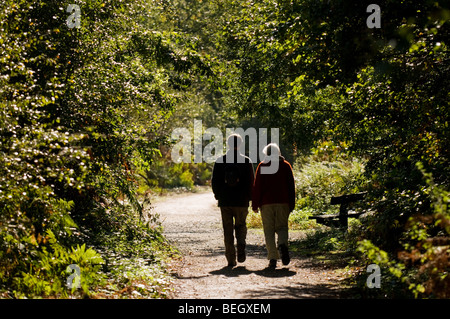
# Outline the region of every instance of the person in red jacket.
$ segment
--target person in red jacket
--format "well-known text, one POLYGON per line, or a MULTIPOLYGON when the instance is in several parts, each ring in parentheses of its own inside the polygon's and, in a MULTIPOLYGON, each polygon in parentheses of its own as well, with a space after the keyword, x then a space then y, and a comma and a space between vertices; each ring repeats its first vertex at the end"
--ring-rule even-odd
POLYGON ((281 252, 281 258, 283 265, 288 265, 290 261, 288 246, 288 221, 289 215, 295 207, 295 184, 291 165, 281 156, 279 146, 274 143, 270 143, 262 150, 266 157, 257 167, 252 194, 252 208, 256 213, 260 208, 263 225, 263 227, 270 268, 275 268, 281 252), (275 233, 278 237, 278 250, 275 241, 275 233))

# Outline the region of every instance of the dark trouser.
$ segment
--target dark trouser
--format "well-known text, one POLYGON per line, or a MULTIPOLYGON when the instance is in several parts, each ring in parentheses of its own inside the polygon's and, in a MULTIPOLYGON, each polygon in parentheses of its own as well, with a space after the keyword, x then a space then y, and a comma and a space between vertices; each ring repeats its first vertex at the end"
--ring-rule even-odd
POLYGON ((236 264, 236 252, 234 242, 234 232, 235 232, 237 244, 238 252, 242 252, 245 250, 247 230, 246 222, 246 218, 248 214, 248 207, 220 207, 221 211, 224 234, 225 251, 225 255, 229 264, 236 264))

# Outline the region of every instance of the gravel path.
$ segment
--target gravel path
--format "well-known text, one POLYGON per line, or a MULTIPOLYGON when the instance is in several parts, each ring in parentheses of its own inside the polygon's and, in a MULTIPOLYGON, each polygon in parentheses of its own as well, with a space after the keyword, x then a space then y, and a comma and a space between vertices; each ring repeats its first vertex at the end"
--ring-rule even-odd
MULTIPOLYGON (((247 260, 233 269, 229 269, 224 254, 224 247, 220 211, 211 192, 194 193, 173 195, 158 201, 153 206, 155 211, 160 214, 165 236, 180 250, 183 255, 182 261, 177 265, 174 298, 191 299, 216 299, 247 298, 251 299, 264 298, 339 298, 338 275, 332 270, 319 265, 310 258, 301 257, 291 253, 291 263, 287 266, 282 266, 279 260, 277 269, 271 270, 267 268, 268 263, 262 230, 254 229, 249 229, 247 239, 247 260)), ((302 236, 302 232, 290 232, 290 241, 302 236)))

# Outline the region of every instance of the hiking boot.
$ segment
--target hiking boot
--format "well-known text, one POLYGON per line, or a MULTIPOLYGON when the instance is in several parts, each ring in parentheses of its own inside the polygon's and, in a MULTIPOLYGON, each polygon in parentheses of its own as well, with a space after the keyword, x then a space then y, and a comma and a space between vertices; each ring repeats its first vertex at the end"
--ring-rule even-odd
POLYGON ((275 259, 271 259, 269 262, 269 268, 274 269, 276 268, 277 260, 275 259))
POLYGON ((237 250, 237 258, 238 262, 242 263, 245 262, 246 258, 245 245, 238 245, 237 250))
POLYGON ((245 262, 246 258, 246 256, 245 251, 240 254, 238 254, 238 258, 237 259, 239 263, 241 263, 245 262))
POLYGON ((287 245, 283 244, 279 246, 279 249, 281 254, 281 258, 283 265, 288 265, 290 262, 290 258, 288 249, 287 245))

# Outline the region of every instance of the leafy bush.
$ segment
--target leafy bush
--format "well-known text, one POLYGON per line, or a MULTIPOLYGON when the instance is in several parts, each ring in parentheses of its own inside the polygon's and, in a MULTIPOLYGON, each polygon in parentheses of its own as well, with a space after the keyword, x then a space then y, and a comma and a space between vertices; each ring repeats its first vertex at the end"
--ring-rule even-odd
POLYGON ((319 225, 313 220, 308 218, 311 216, 315 215, 316 211, 312 208, 305 207, 300 209, 299 208, 295 208, 291 213, 289 217, 289 229, 305 230, 317 227, 319 225))
POLYGON ((108 298, 167 298, 170 293, 171 276, 167 269, 167 263, 170 258, 176 258, 178 254, 162 235, 162 230, 158 216, 154 215, 149 207, 145 207, 145 212, 142 217, 137 215, 129 205, 125 209, 125 218, 119 222, 113 217, 118 213, 106 212, 112 225, 96 229, 95 234, 91 234, 91 241, 95 241, 95 247, 103 257, 105 261, 102 270, 108 280, 95 291, 95 297, 108 298))
POLYGON ((297 204, 296 209, 313 215, 322 214, 327 211, 337 213, 338 207, 334 207, 330 205, 330 200, 332 196, 336 196, 355 193, 361 191, 365 184, 364 171, 364 161, 356 158, 350 159, 346 158, 345 150, 341 153, 336 152, 339 148, 328 142, 323 142, 312 152, 314 153, 305 159, 299 159, 294 166, 294 175, 296 183, 297 204), (322 151, 324 147, 327 151, 322 151))
MULTIPOLYGON (((97 252, 90 248, 86 249, 85 244, 68 249, 60 245, 52 231, 48 230, 46 235, 42 240, 45 244, 35 251, 36 254, 35 258, 27 258, 29 263, 26 270, 25 268, 13 278, 11 285, 14 289, 12 293, 15 298, 28 297, 46 297, 53 296, 67 298, 69 290, 65 287, 69 275, 67 271, 67 266, 73 264, 77 265, 80 269, 80 283, 83 293, 89 296, 91 294, 89 288, 99 284, 104 275, 101 274, 100 270, 103 260, 97 252)), ((29 243, 38 247, 37 241, 33 239, 29 243)), ((75 293, 77 287, 73 285, 71 293, 75 293)))
POLYGON ((432 175, 425 171, 422 164, 418 162, 417 166, 425 178, 427 186, 420 191, 430 197, 431 201, 432 214, 428 215, 419 212, 410 217, 403 232, 402 243, 403 249, 398 250, 396 256, 381 249, 368 240, 361 241, 359 249, 369 262, 378 264, 389 272, 390 277, 395 277, 397 285, 402 285, 416 297, 449 298, 450 284, 449 270, 450 262, 450 216, 447 208, 450 203, 450 192, 434 182, 432 175))
POLYGON ((144 171, 139 175, 143 178, 143 183, 148 187, 155 188, 159 187, 164 188, 179 188, 192 189, 196 185, 206 185, 210 183, 212 171, 212 164, 201 162, 203 163, 174 163, 171 159, 168 153, 161 152, 162 156, 159 158, 153 160, 151 168, 144 171))
MULTIPOLYGON (((178 99, 178 93, 188 87, 192 78, 208 70, 191 45, 189 38, 173 33, 158 30, 151 21, 159 19, 160 8, 145 1, 91 0, 76 1, 81 8, 81 27, 71 29, 65 24, 69 14, 61 1, 5 0, 0 6, 0 272, 0 291, 19 296, 64 296, 62 275, 68 262, 80 254, 80 262, 95 255, 92 249, 82 245, 100 247, 98 232, 133 231, 133 227, 122 229, 117 224, 128 224, 130 210, 142 216, 142 206, 137 197, 135 170, 149 167, 161 144, 166 142, 161 125, 169 118, 178 99)), ((82 271, 87 282, 84 288, 97 278, 95 267, 86 262, 87 268, 82 271)), ((191 176, 187 172, 180 177, 180 183, 190 183, 191 176)))

